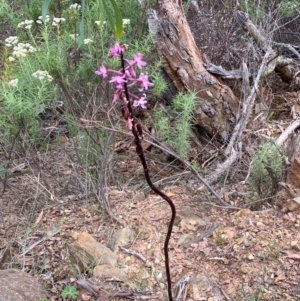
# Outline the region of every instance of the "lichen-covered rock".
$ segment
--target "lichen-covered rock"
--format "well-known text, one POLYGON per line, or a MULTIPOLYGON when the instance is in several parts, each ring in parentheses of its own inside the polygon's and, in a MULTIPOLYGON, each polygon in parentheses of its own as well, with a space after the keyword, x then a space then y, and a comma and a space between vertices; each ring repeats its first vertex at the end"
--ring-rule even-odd
POLYGON ((110 240, 109 245, 110 249, 114 251, 118 250, 118 247, 121 246, 128 244, 130 241, 134 240, 134 239, 136 236, 135 232, 129 228, 122 228, 124 229, 119 229, 115 231, 110 240))
POLYGON ((116 281, 122 281, 126 283, 129 281, 128 277, 125 271, 117 267, 113 267, 108 265, 98 265, 100 266, 96 266, 93 270, 93 276, 100 279, 104 279, 106 280, 108 279, 116 281))
POLYGON ((41 301, 42 297, 46 297, 46 291, 38 281, 38 280, 26 273, 16 269, 8 269, 6 270, 0 270, 0 301, 41 301))
POLYGON ((114 267, 117 263, 117 257, 115 253, 114 253, 108 248, 105 245, 98 243, 89 233, 83 232, 81 233, 77 233, 73 236, 76 240, 69 250, 71 262, 76 266, 79 272, 84 272, 91 269, 95 266, 101 264, 106 264, 114 267))

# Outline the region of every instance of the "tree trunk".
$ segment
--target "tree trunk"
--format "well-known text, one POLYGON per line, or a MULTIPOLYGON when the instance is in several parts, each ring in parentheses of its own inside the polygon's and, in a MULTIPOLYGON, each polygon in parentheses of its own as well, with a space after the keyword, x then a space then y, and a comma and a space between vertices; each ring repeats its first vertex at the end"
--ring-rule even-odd
POLYGON ((171 0, 160 0, 156 6, 148 10, 148 19, 149 29, 159 57, 162 60, 164 68, 178 90, 178 91, 185 92, 193 91, 197 92, 197 105, 194 114, 199 126, 207 132, 211 136, 216 136, 225 142, 230 138, 230 134, 236 121, 239 109, 239 102, 227 85, 224 84, 220 79, 209 73, 206 69, 202 54, 196 45, 188 23, 185 16, 181 1, 171 0))

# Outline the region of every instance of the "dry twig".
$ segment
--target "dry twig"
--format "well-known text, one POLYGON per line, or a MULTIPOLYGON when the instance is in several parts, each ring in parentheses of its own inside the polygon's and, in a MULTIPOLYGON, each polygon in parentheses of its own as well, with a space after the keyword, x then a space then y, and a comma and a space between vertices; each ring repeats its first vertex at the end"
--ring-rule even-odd
POLYGON ((133 250, 124 248, 125 247, 119 246, 120 249, 127 253, 136 257, 144 262, 146 262, 147 261, 145 257, 142 255, 133 250))

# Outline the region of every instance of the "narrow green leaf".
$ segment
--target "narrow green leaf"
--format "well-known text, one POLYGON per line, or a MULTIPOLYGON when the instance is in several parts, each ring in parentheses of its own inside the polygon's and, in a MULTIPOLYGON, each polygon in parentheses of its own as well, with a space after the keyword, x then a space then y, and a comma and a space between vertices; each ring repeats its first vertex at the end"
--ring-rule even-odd
POLYGON ((113 18, 113 17, 109 8, 106 2, 106 0, 102 0, 103 5, 105 12, 106 15, 110 26, 112 29, 113 30, 115 31, 115 24, 113 18))
POLYGON ((116 40, 119 40, 121 38, 123 31, 123 22, 121 14, 118 6, 115 1, 116 0, 110 0, 111 4, 112 4, 115 17, 116 27, 115 25, 115 30, 116 40))
POLYGON ((8 179, 16 177, 29 173, 28 169, 27 171, 24 171, 16 173, 12 173, 6 176, 5 175, 5 180, 9 180, 8 179))
POLYGON ((0 164, 0 169, 3 169, 5 165, 6 166, 7 166, 9 162, 9 160, 6 160, 0 164))
POLYGON ((42 21, 44 22, 46 18, 46 16, 48 12, 48 8, 51 1, 52 0, 44 0, 42 7, 42 21))
POLYGON ((103 12, 104 9, 102 3, 103 5, 102 1, 99 1, 99 5, 100 9, 99 14, 99 20, 102 27, 103 25, 103 24, 105 20, 105 16, 103 12))
POLYGON ((79 35, 78 39, 79 45, 80 47, 83 43, 84 37, 84 19, 82 18, 79 24, 79 35))
POLYGON ((9 170, 3 169, 1 170, 0 171, 0 176, 4 174, 10 173, 9 172, 9 170))
POLYGON ((27 1, 27 8, 30 9, 31 4, 31 0, 27 0, 26 3, 27 1))
POLYGON ((79 40, 79 45, 80 47, 83 43, 84 37, 84 15, 85 5, 85 1, 83 0, 81 2, 81 8, 82 12, 81 16, 81 20, 79 24, 79 35, 78 42, 79 40))

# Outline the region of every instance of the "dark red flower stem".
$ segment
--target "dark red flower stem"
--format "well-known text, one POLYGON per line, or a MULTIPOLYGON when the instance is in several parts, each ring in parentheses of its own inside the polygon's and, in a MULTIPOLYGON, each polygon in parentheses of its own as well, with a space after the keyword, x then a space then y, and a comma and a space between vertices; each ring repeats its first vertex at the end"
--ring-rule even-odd
MULTIPOLYGON (((130 101, 127 84, 125 81, 124 88, 125 96, 128 102, 127 105, 129 113, 129 118, 132 118, 132 134, 133 132, 136 148, 136 152, 140 159, 141 163, 143 167, 145 178, 149 186, 153 191, 164 199, 170 205, 172 214, 168 227, 167 235, 166 236, 164 245, 165 265, 167 279, 168 291, 168 295, 169 301, 173 301, 172 295, 171 282, 171 277, 169 263, 169 258, 168 247, 176 215, 176 209, 174 204, 170 198, 156 187, 152 182, 150 177, 148 168, 143 149, 141 145, 141 141, 137 127, 137 123, 134 119, 132 107, 130 101)), ((125 61, 122 52, 120 56, 121 60, 121 64, 124 75, 125 73, 125 61)))

